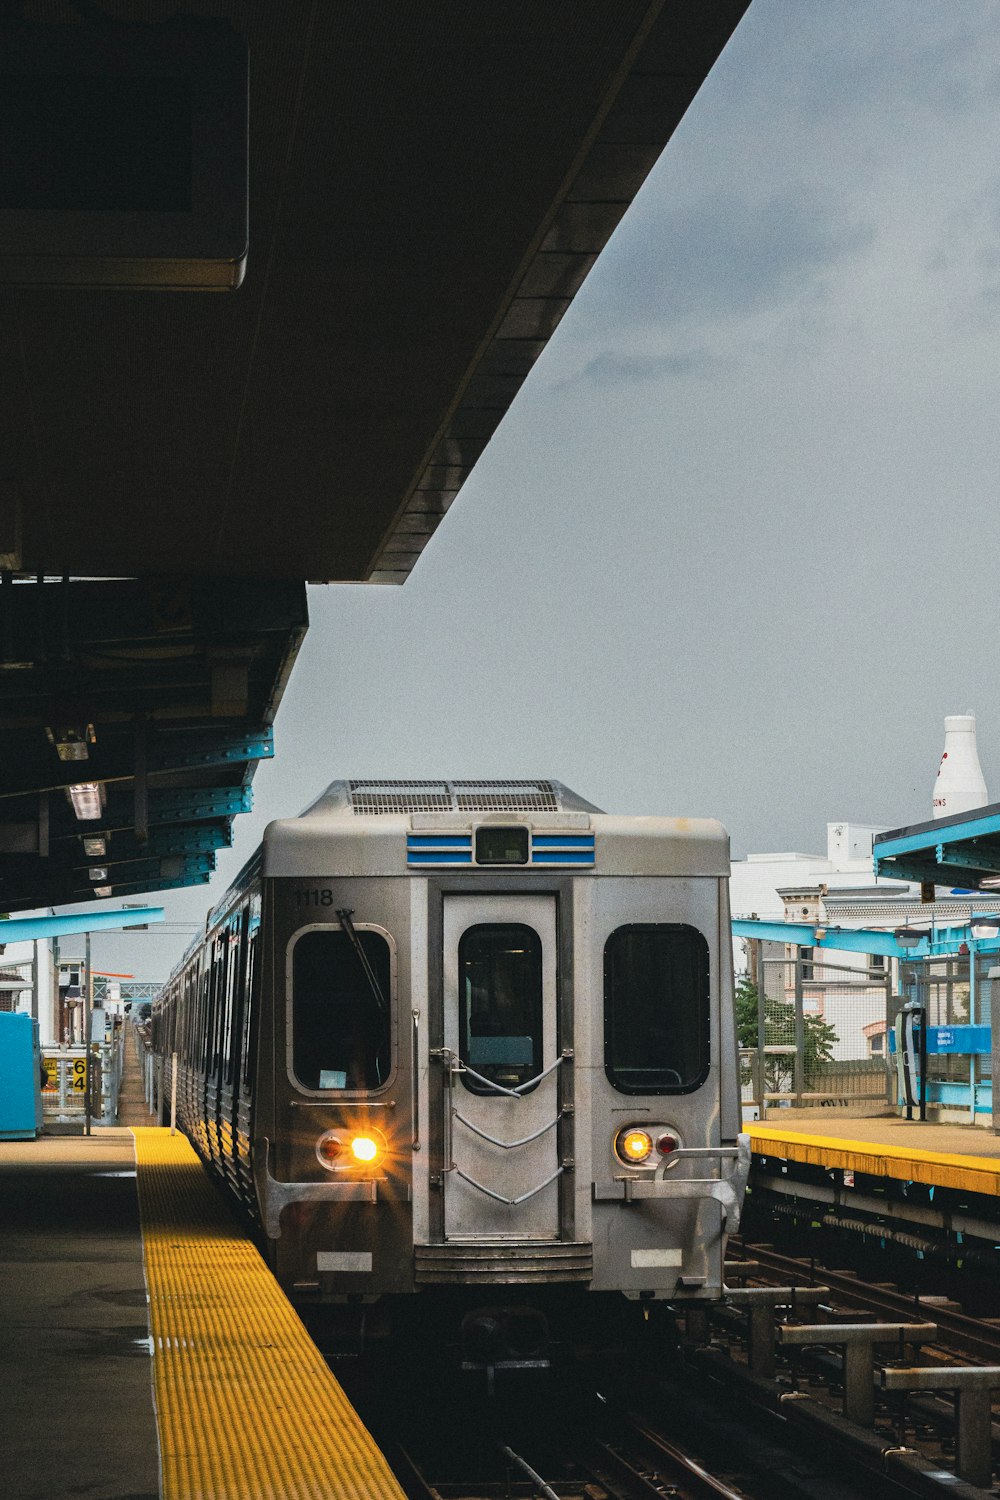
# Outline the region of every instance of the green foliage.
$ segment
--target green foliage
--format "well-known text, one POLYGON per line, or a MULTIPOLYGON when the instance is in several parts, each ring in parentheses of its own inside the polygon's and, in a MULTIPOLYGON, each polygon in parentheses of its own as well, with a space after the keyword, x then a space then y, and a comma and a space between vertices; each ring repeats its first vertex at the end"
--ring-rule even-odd
MULTIPOLYGON (((737 980, 735 999, 735 1011, 739 1047, 755 1049, 758 1045, 758 988, 747 974, 737 980)), ((807 1078, 820 1064, 833 1061, 833 1047, 838 1039, 835 1030, 819 1016, 807 1013, 804 1017, 805 1041, 805 1071, 807 1078)), ((795 1004, 766 997, 764 1004, 764 1046, 795 1044, 795 1004)), ((765 1087, 770 1091, 779 1091, 787 1087, 792 1073, 792 1057, 777 1056, 768 1058, 765 1073, 765 1087)))

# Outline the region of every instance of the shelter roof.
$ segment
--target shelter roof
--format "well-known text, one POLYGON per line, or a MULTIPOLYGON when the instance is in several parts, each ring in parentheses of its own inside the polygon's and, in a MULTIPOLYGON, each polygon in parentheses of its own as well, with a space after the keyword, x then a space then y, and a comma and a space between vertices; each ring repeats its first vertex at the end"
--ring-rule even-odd
POLYGON ((982 808, 885 832, 874 840, 873 853, 875 874, 918 882, 925 885, 995 892, 1000 885, 1000 804, 993 804, 982 808))
MULTIPOLYGON (((237 812, 248 809, 255 762, 273 751, 272 720, 306 624, 303 581, 404 582, 745 10, 749 0, 508 0, 492 2, 379 0, 247 5, 238 0, 184 0, 186 13, 225 19, 248 39, 250 55, 250 245, 244 284, 228 294, 0 288, 5 340, 0 340, 0 699, 0 909, 16 910, 108 891, 117 898, 207 880, 237 812), (75 816, 66 787, 100 786, 100 817, 75 816), (85 737, 86 761, 61 760, 67 734, 85 737)), ((32 23, 100 25, 101 5, 41 0, 29 7, 32 23)), ((102 0, 115 25, 160 21, 176 12, 176 0, 102 0)))

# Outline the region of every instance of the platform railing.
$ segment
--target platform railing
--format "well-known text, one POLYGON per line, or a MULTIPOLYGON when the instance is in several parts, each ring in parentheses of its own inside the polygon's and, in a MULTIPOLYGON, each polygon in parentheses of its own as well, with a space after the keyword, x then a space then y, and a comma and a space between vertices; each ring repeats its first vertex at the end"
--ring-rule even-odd
POLYGON ((43 1119, 55 1123, 82 1123, 86 1118, 88 1060, 90 1069, 90 1115, 94 1123, 113 1125, 117 1118, 123 1063, 123 1043, 119 1032, 112 1040, 90 1045, 89 1049, 81 1045, 56 1047, 46 1046, 41 1051, 49 1081, 42 1091, 43 1119))

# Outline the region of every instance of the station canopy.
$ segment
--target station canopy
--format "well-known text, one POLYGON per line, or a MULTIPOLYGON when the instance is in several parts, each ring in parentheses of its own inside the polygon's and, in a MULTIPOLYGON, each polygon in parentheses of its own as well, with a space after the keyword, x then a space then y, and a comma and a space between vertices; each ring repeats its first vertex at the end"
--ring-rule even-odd
POLYGON ((931 886, 946 886, 971 891, 983 891, 995 896, 1000 888, 1000 804, 992 804, 982 808, 886 832, 874 839, 873 853, 876 876, 912 881, 931 886))
MULTIPOLYGON (((0 910, 17 910, 109 893, 115 898, 207 879, 236 814, 248 806, 255 762, 272 752, 272 722, 306 624, 305 581, 403 583, 738 22, 749 0, 519 0, 244 5, 232 0, 185 0, 184 13, 224 19, 247 38, 250 60, 250 238, 245 281, 237 291, 211 293, 19 288, 0 289, 6 339, 0 340, 0 735, 0 910), (72 802, 67 786, 98 787, 99 816, 81 793, 72 802)), ((32 23, 97 25, 103 8, 116 25, 169 20, 174 0, 108 0, 105 6, 42 0, 30 7, 32 23)))

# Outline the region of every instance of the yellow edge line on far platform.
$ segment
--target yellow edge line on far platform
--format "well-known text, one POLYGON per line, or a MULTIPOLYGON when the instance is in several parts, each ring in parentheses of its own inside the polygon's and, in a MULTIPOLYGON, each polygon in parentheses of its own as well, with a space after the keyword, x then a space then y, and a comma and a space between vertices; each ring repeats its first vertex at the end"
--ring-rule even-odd
POLYGON ((778 1129, 754 1121, 745 1127, 750 1136, 754 1154, 772 1155, 813 1165, 854 1171, 866 1174, 990 1195, 1000 1195, 1000 1159, 955 1155, 839 1138, 834 1138, 778 1129))

